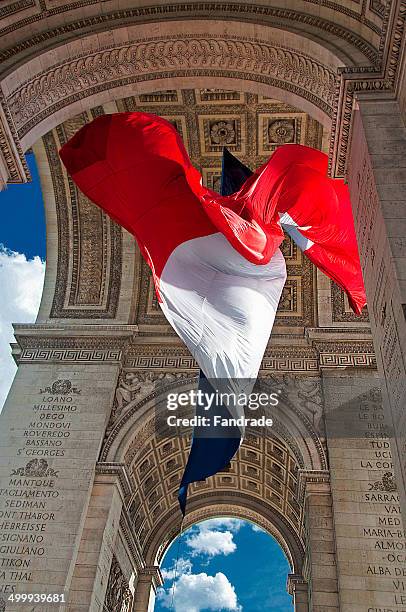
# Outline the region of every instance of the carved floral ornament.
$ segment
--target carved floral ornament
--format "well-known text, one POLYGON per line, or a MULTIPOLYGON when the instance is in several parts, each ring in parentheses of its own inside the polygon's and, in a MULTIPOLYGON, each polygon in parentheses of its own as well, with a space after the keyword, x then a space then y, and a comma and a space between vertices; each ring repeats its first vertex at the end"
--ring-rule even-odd
POLYGON ((162 38, 133 42, 118 48, 112 48, 77 58, 49 68, 21 85, 9 95, 7 101, 20 137, 25 136, 35 125, 61 108, 95 93, 136 82, 173 76, 219 76, 251 80, 257 80, 287 89, 308 100, 328 115, 332 114, 335 89, 335 75, 333 71, 309 56, 292 49, 255 40, 201 36, 178 40, 162 38))

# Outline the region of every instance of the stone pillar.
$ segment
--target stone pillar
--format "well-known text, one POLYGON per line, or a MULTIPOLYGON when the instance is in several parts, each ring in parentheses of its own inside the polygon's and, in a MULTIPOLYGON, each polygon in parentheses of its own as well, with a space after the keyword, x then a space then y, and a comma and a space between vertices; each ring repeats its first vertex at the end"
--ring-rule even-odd
POLYGON ((156 591, 158 587, 163 585, 163 580, 159 566, 150 566, 142 569, 138 574, 135 593, 135 600, 132 612, 153 612, 154 608, 156 591))
POLYGON ((406 427, 406 413, 404 409, 406 398, 406 226, 406 131, 397 102, 382 94, 380 99, 359 93, 353 119, 351 146, 348 162, 348 180, 353 207, 355 225, 363 271, 374 343, 379 370, 381 374, 388 426, 393 426, 394 435, 392 450, 402 503, 403 518, 406 522, 406 460, 405 449, 406 427))
POLYGON ((325 420, 331 483, 339 597, 341 612, 357 612, 400 611, 405 609, 406 600, 405 591, 406 586, 405 545, 397 487, 393 477, 393 468, 389 438, 386 432, 385 416, 379 387, 380 379, 375 371, 352 370, 348 373, 337 370, 323 371, 323 389, 325 401, 325 420))
POLYGON ((288 580, 287 587, 289 594, 293 595, 293 600, 294 608, 295 612, 309 612, 308 599, 308 585, 302 576, 294 574, 288 574, 288 580))
POLYGON ((123 492, 117 475, 96 474, 89 505, 77 556, 69 593, 67 611, 72 612, 77 612, 102 609, 109 577, 114 548, 119 526, 123 503, 123 492))
POLYGON ((337 573, 335 550, 335 537, 329 472, 324 471, 302 471, 300 475, 300 483, 305 499, 305 527, 306 557, 304 567, 304 575, 308 577, 309 587, 309 599, 311 612, 338 612, 339 608, 337 573))
MULTIPOLYGON (((113 400, 121 357, 120 340, 108 339, 109 349, 101 336, 94 339, 95 331, 88 332, 91 337, 74 337, 74 327, 67 328, 65 337, 61 326, 51 330, 44 326, 20 329, 18 334, 21 349, 18 353, 19 367, 10 392, 0 417, 0 443, 2 447, 2 464, 0 468, 0 602, 7 612, 21 609, 21 604, 9 602, 9 595, 15 593, 43 593, 63 595, 67 602, 77 559, 86 565, 86 555, 91 553, 93 530, 89 530, 87 539, 84 530, 92 489, 96 464, 113 400)), ((51 610, 66 609, 66 604, 62 606, 40 602, 32 602, 30 608, 33 612, 51 610)), ((86 590, 86 577, 82 574, 82 587, 86 590)), ((88 522, 86 527, 97 529, 97 521, 92 525, 88 522)))

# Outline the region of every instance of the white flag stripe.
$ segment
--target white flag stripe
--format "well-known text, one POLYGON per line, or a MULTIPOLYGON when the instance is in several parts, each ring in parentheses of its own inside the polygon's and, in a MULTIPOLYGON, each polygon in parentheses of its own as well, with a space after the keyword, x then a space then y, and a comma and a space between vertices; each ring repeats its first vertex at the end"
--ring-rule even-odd
MULTIPOLYGON (((161 307, 168 320, 187 346, 208 379, 217 379, 222 387, 220 392, 250 393, 251 389, 246 388, 248 380, 254 381, 257 376, 273 325, 276 312, 286 277, 286 267, 284 258, 279 248, 268 265, 258 265, 250 263, 233 248, 221 233, 187 241, 176 248, 168 260, 161 276, 160 289, 163 301, 161 307)), ((241 411, 235 410, 241 416, 241 411)))
POLYGON ((304 251, 310 248, 315 243, 308 239, 300 232, 300 228, 302 230, 310 229, 311 226, 299 227, 298 225, 287 212, 279 213, 279 220, 283 229, 284 229, 301 250, 304 251))

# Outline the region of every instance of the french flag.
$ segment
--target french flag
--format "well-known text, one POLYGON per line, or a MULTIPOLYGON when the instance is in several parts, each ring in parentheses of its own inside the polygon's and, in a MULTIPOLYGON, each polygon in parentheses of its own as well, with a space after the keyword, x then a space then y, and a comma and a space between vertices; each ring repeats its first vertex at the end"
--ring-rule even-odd
MULTIPOLYGON (((60 156, 73 180, 86 196, 135 236, 141 252, 151 269, 159 302, 167 319, 193 355, 202 372, 200 386, 210 392, 212 381, 218 381, 220 392, 249 393, 257 376, 270 335, 286 276, 285 262, 279 246, 284 237, 281 224, 311 259, 345 289, 355 310, 360 312, 365 300, 349 200, 345 185, 327 178, 327 157, 318 151, 298 145, 286 145, 279 148, 268 162, 250 176, 230 194, 234 179, 223 179, 224 196, 203 187, 200 174, 191 164, 183 143, 174 127, 162 118, 147 113, 119 113, 99 117, 79 130, 61 149, 60 156)), ((180 489, 180 503, 184 514, 188 484, 212 475, 226 466, 238 448, 243 432, 237 428, 222 439, 194 436, 191 452, 180 489)), ((245 410, 238 404, 228 408, 233 417, 243 416, 245 410)))
POLYGON ((72 178, 85 195, 135 236, 141 251, 152 271, 157 295, 165 316, 185 343, 208 379, 255 379, 269 338, 286 275, 285 261, 278 247, 283 238, 283 232, 272 210, 256 219, 252 216, 250 205, 260 206, 259 198, 268 200, 259 180, 238 197, 224 197, 203 187, 200 175, 191 164, 181 139, 173 126, 164 119, 146 113, 119 113, 99 117, 79 130, 61 149, 60 156, 72 178))

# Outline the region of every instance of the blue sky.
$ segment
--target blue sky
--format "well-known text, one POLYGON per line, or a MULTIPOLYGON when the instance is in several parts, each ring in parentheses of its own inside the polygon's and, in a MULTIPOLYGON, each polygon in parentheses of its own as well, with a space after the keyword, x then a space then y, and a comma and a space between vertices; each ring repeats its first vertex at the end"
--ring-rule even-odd
POLYGON ((30 259, 37 255, 44 260, 46 256, 45 234, 45 219, 44 208, 38 174, 34 156, 31 152, 26 157, 33 178, 32 182, 21 185, 8 185, 6 189, 0 193, 0 208, 1 212, 0 235, 0 243, 12 251, 23 253, 30 259))
POLYGON ((183 534, 179 546, 179 539, 175 540, 166 553, 161 567, 165 580, 164 588, 159 592, 155 607, 155 612, 207 612, 211 611, 256 612, 293 612, 292 598, 286 591, 287 576, 290 571, 289 564, 280 546, 273 537, 251 523, 237 519, 220 518, 206 521, 194 526, 183 534), (176 585, 173 596, 174 571, 178 553, 179 557, 175 581, 176 585))
POLYGON ((38 175, 33 154, 28 154, 27 159, 33 178, 33 182, 22 185, 10 185, 0 193, 0 412, 17 368, 12 358, 9 344, 14 340, 12 323, 28 323, 35 320, 40 302, 45 270, 45 238, 46 234, 43 202, 38 175))

